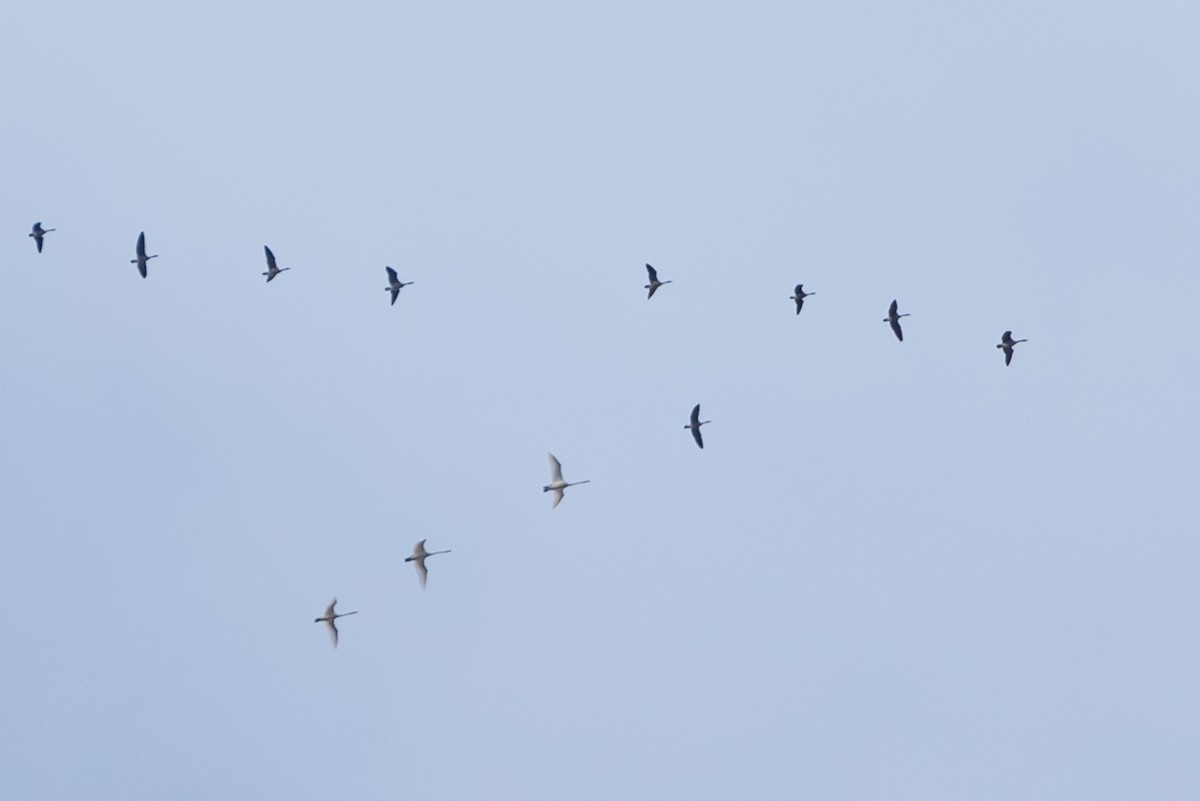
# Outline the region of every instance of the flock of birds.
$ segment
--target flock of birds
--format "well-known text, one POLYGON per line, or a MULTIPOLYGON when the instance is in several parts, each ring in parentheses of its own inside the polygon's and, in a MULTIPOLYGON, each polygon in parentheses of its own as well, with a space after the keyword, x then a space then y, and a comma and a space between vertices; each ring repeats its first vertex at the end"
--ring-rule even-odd
MULTIPOLYGON (((563 476, 561 462, 551 453, 547 453, 552 475, 549 483, 543 487, 543 492, 553 492, 552 510, 560 504, 568 487, 590 483, 590 480, 567 482, 563 476)), ((424 538, 415 544, 412 555, 404 560, 414 563, 421 588, 426 586, 428 572, 425 562, 428 557, 451 552, 447 550, 427 551, 424 538)), ((338 630, 335 622, 338 618, 356 614, 358 610, 340 613, 335 611, 337 601, 336 596, 314 623, 325 623, 335 649, 338 643, 338 630)), ((135 247, 136 258, 131 260, 143 278, 148 276, 148 261, 159 256, 146 253, 145 232, 140 232, 135 247)), ((696 404, 691 412, 689 423, 683 427, 689 429, 696 444, 701 449, 705 448, 700 427, 712 421, 700 419, 700 404, 696 404)), ((898 301, 894 298, 883 321, 888 323, 898 341, 903 342, 903 331, 899 320, 911 314, 898 312, 898 301)), ((402 282, 393 268, 387 265, 388 286, 384 289, 391 293, 391 305, 394 305, 402 288, 414 282, 402 282)), ((1003 350, 1006 366, 1011 364, 1015 345, 1028 340, 1014 340, 1011 331, 1005 331, 996 347, 1003 350)), ((268 270, 263 273, 268 283, 290 267, 278 268, 275 256, 269 246, 263 246, 268 270)), ((651 299, 659 288, 672 282, 659 280, 656 268, 647 263, 646 267, 649 283, 643 287, 648 290, 647 299, 651 299)), ((44 227, 40 221, 34 224, 28 236, 34 239, 38 253, 42 253, 45 236, 57 229, 44 227)), ((801 313, 805 299, 817 293, 804 291, 803 284, 797 284, 790 299, 794 301, 797 315, 801 313)))

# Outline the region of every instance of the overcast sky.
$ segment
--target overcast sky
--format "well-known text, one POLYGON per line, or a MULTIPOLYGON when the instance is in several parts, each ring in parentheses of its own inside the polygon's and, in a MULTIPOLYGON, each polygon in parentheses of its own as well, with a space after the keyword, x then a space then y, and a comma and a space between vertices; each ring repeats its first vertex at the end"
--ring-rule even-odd
POLYGON ((1017 2, 1000 4, 918 3, 37 3, 0 30, 4 153, 0 221, 0 601, 10 614, 0 658, 0 775, 9 798, 284 799, 1194 799, 1200 796, 1200 593, 1198 585, 1195 298, 1200 294, 1200 9, 1195 3, 1017 2), (335 594, 346 617, 336 651, 315 619, 335 594), (550 510, 548 450, 578 486, 550 510), (421 538, 434 550, 425 591, 404 558, 421 538), (707 420, 703 452, 683 427, 696 402, 707 420), (141 230, 153 255, 147 280, 129 263, 141 230), (882 320, 893 297, 907 313, 901 344, 882 320), (1024 339, 1007 369, 996 344, 1007 329, 1024 339), (390 307, 384 265, 413 283, 390 307), (40 256, 26 234, 36 220, 53 229, 40 256), (646 261, 671 283, 646 300, 646 261), (265 284, 264 244, 289 271, 265 284), (797 282, 815 294, 798 317, 789 296, 797 282))

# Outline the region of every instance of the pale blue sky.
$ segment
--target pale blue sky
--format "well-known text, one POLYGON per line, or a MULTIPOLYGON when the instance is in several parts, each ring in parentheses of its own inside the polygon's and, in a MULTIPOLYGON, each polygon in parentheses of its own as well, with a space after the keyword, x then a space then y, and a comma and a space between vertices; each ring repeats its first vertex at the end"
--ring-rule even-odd
POLYGON ((1200 795, 1200 593, 1197 589, 1197 359, 1190 329, 1200 285, 1200 9, 1194 3, 802 4, 120 3, 110 6, 46 2, 0 31, 5 151, 0 236, 0 601, 9 611, 0 706, 0 775, 11 798, 246 799, 1193 799, 1200 795), (560 457, 568 480, 591 479, 551 512, 545 452, 560 457), (403 559, 418 538, 454 553, 432 559, 426 592, 403 559), (336 652, 314 619, 335 594, 348 617, 336 652), (909 313, 902 345, 881 321, 892 297, 909 313), (710 420, 701 452, 683 427, 695 402, 710 420), (994 345, 1006 328, 1027 339, 1007 369, 994 345), (141 230, 155 258, 145 281, 129 262, 141 230), (389 307, 384 265, 415 282, 389 307), (264 243, 290 271, 264 285, 264 243), (644 262, 673 282, 646 301, 644 262), (39 256, 26 233, 36 219, 55 229, 39 256), (788 297, 797 281, 816 293, 798 318, 788 297))

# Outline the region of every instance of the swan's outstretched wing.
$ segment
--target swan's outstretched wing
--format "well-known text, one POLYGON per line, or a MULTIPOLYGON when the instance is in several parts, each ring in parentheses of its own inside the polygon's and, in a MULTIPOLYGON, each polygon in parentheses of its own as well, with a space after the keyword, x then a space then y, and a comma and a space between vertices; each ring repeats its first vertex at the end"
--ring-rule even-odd
POLYGON ((274 254, 268 246, 264 246, 265 254, 269 271, 277 271, 276 260, 274 254))
POLYGON ((141 232, 137 240, 136 251, 139 260, 143 260, 146 258, 145 239, 144 232, 141 232))
POLYGON ((418 574, 421 587, 425 589, 428 571, 425 565, 425 559, 423 555, 422 557, 413 560, 416 570, 418 574))
MULTIPOLYGON (((555 458, 553 454, 549 453, 547 455, 551 467, 552 477, 552 482, 563 481, 562 471, 560 462, 555 458)), ((561 500, 561 491, 559 491, 559 500, 561 500)), ((556 499, 555 505, 557 505, 557 501, 556 499)))
POLYGON ((897 314, 898 310, 898 302, 895 298, 891 303, 889 309, 889 316, 894 318, 897 314))
POLYGON ((892 317, 889 322, 892 330, 899 341, 903 342, 903 335, 900 323, 898 318, 892 317))
POLYGON ((332 617, 331 617, 325 621, 325 622, 331 638, 332 643, 334 648, 337 648, 338 642, 338 630, 332 617))
POLYGON ((562 500, 564 496, 564 492, 562 488, 556 488, 552 490, 554 496, 554 500, 552 505, 552 509, 556 508, 562 500))
POLYGON ((385 268, 389 278, 389 283, 394 284, 399 282, 398 276, 395 270, 389 266, 385 268))
POLYGON ((657 271, 648 263, 645 265, 647 270, 650 283, 653 284, 658 281, 657 276, 657 271))
POLYGON ((411 559, 421 559, 428 555, 425 546, 426 539, 422 539, 415 544, 413 550, 411 559))

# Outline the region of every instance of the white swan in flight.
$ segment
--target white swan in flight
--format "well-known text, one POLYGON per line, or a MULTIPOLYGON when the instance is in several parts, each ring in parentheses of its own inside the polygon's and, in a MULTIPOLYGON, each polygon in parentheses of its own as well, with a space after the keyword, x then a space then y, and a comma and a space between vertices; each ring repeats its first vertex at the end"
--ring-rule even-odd
POLYGON ((336 613, 334 611, 337 601, 336 596, 327 607, 323 615, 315 619, 314 622, 325 622, 330 634, 334 649, 338 644, 338 630, 334 621, 339 617, 356 614, 357 610, 345 613, 336 613))
POLYGON ((543 487, 543 492, 548 492, 552 491, 554 494, 554 501, 552 505, 552 509, 557 507, 563 498, 565 488, 576 485, 590 483, 590 480, 586 480, 568 483, 563 479, 561 465, 552 453, 548 453, 547 455, 551 467, 552 477, 551 483, 543 487))
POLYGON ((429 556, 451 552, 450 549, 430 552, 426 550, 425 545, 426 540, 424 538, 415 544, 412 555, 405 559, 406 562, 414 562, 419 578, 421 586, 424 590, 426 583, 428 570, 425 565, 425 559, 429 556))

